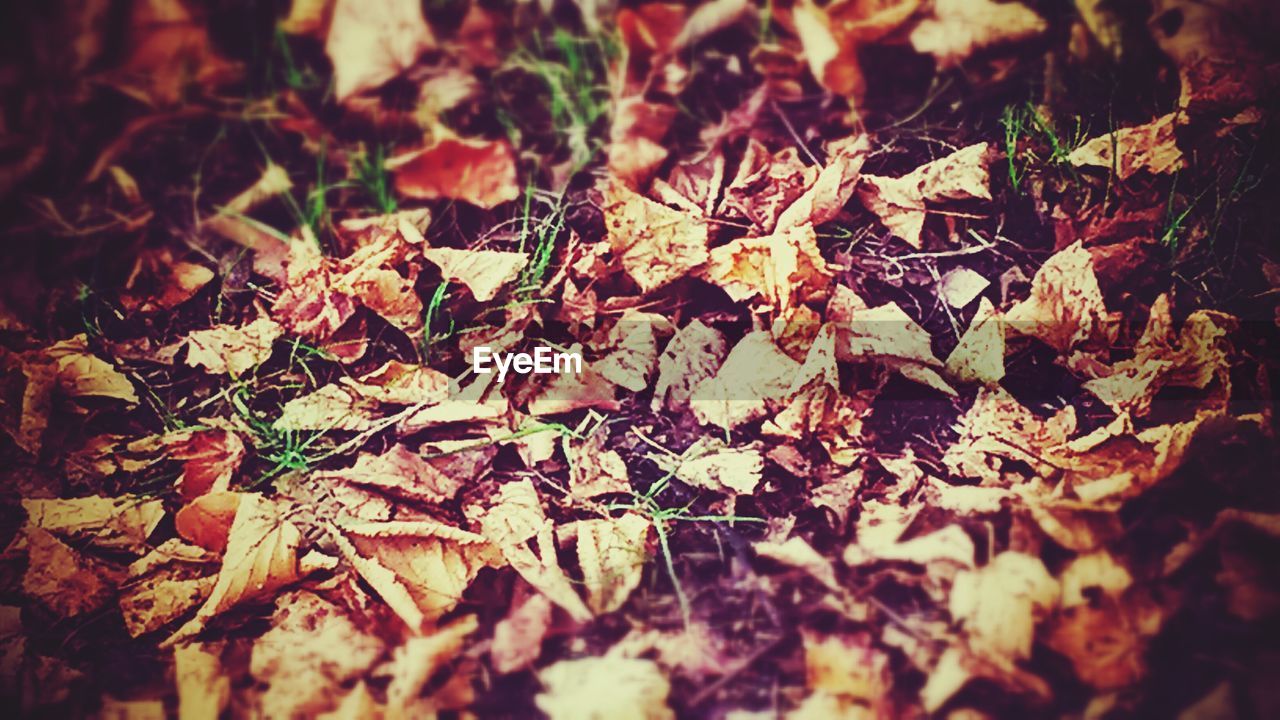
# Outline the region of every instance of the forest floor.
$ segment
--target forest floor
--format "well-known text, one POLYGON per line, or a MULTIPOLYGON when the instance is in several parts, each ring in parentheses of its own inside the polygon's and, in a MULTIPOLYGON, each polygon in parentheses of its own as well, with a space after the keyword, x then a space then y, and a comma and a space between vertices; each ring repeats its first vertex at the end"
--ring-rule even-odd
POLYGON ((1262 718, 1280 715, 1280 501, 1272 396, 1280 350, 1276 10, 1264 1, 1125 3, 963 0, 714 1, 698 4, 491 0, 62 1, 0 9, 0 228, 0 697, 18 715, 40 717, 229 717, 874 718, 1262 718), (581 372, 480 372, 479 349, 580 356, 581 372))

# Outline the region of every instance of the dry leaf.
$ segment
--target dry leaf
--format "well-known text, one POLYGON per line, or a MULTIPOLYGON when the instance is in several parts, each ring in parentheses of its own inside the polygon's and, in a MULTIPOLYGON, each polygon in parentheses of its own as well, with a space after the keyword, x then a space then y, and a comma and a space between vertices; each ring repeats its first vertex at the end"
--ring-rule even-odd
POLYGON ((520 194, 513 151, 506 140, 490 140, 444 136, 423 149, 388 161, 388 168, 394 170, 396 191, 408 197, 429 200, 443 198, 460 200, 487 210, 517 199, 520 194))
POLYGON ((675 281, 706 262, 708 258, 706 224, 701 219, 673 210, 640 195, 616 182, 609 182, 603 190, 607 240, 625 272, 643 292, 649 292, 675 281))
POLYGON ((658 333, 665 335, 671 333, 671 327, 664 316, 627 309, 608 332, 601 345, 601 350, 612 348, 606 355, 591 363, 591 370, 618 386, 634 392, 641 392, 647 388, 658 360, 658 333))
POLYGON ((237 377, 263 363, 270 357, 274 343, 283 333, 283 329, 279 324, 267 317, 261 317, 245 326, 218 325, 208 329, 191 332, 183 342, 187 350, 186 363, 191 367, 202 366, 212 374, 228 374, 237 377))
POLYGON ((611 176, 633 189, 640 189, 652 176, 669 154, 662 141, 678 112, 673 106, 645 101, 642 95, 615 100, 615 107, 610 128, 610 139, 608 147, 608 166, 611 176))
POLYGON ((860 103, 865 87, 865 81, 856 51, 860 45, 878 41, 905 23, 921 4, 921 0, 878 0, 870 2, 855 0, 839 0, 821 8, 809 0, 805 0, 794 7, 794 24, 813 75, 820 85, 834 93, 851 98, 855 106, 860 103))
POLYGON ((641 581, 644 567, 648 559, 647 540, 651 523, 648 519, 635 513, 627 513, 617 518, 584 520, 575 523, 577 534, 577 554, 582 571, 588 606, 597 615, 607 614, 620 608, 641 581))
POLYGON ((153 106, 169 106, 178 103, 188 85, 194 83, 202 87, 233 79, 237 74, 233 66, 217 54, 205 28, 179 3, 162 0, 150 0, 132 5, 129 17, 128 42, 124 47, 130 51, 122 65, 110 74, 119 88, 128 95, 153 106))
POLYGON ((537 675, 545 690, 534 698, 537 705, 552 720, 590 720, 606 717, 622 720, 670 720, 676 716, 666 703, 671 683, 652 660, 609 657, 596 657, 560 661, 541 670, 537 675))
POLYGON ((346 558, 411 630, 417 632, 454 608, 471 582, 482 568, 499 564, 497 556, 485 537, 436 522, 425 521, 343 522, 334 527, 333 536, 346 558))
POLYGON ((746 335, 730 352, 714 377, 700 384, 693 393, 689 405, 698 421, 704 424, 713 424, 728 430, 768 415, 770 403, 779 403, 788 395, 801 365, 778 349, 768 331, 756 331, 746 335))
POLYGON ((938 296, 952 308, 961 309, 965 308, 985 290, 990 286, 990 281, 975 271, 966 267, 959 267, 944 274, 938 284, 938 296))
POLYGON ((723 334, 695 319, 676 333, 658 359, 658 374, 651 406, 655 411, 665 406, 667 410, 676 411, 684 409, 697 386, 714 375, 729 351, 723 334))
POLYGON ((236 433, 223 429, 208 429, 179 434, 175 437, 166 439, 165 444, 171 458, 183 462, 183 471, 177 482, 179 493, 183 499, 190 500, 210 492, 228 490, 231 480, 245 458, 246 452, 244 444, 236 433))
POLYGON ((1136 684, 1145 677, 1147 669, 1145 658, 1148 648, 1148 637, 1158 631, 1163 621, 1163 613, 1157 605, 1142 602, 1139 595, 1103 593, 1095 601, 1064 608, 1056 618, 1045 639, 1048 646, 1070 659, 1080 680, 1100 691, 1114 690, 1136 684))
POLYGON ((250 671, 256 681, 267 684, 259 699, 265 717, 293 717, 312 716, 337 706, 338 690, 343 684, 362 675, 384 652, 384 644, 380 639, 362 629, 336 605, 311 592, 299 590, 284 594, 277 601, 271 628, 254 643, 250 663, 250 671))
POLYGON ((813 227, 805 225, 779 234, 756 238, 742 238, 712 250, 706 274, 709 281, 721 287, 733 301, 740 302, 758 296, 776 312, 792 309, 797 305, 824 297, 833 276, 818 248, 813 227))
POLYGON ((863 205, 873 212, 892 233, 918 250, 922 247, 921 233, 927 213, 927 203, 936 203, 948 200, 979 199, 991 200, 989 166, 993 155, 989 143, 984 142, 962 148, 949 155, 932 161, 899 178, 863 175, 859 181, 858 196, 863 205))
POLYGON ((963 627, 969 639, 969 645, 976 653, 1001 661, 1025 660, 1030 657, 1036 624, 1057 606, 1060 592, 1058 584, 1048 573, 1040 559, 1024 554, 1006 551, 996 556, 990 564, 978 570, 961 572, 956 578, 950 596, 950 613, 963 627))
POLYGON ((242 493, 216 490, 201 495, 190 502, 175 514, 175 531, 184 539, 211 552, 220 553, 224 552, 227 546, 227 541, 237 514, 242 493))
POLYGON ((980 390, 971 407, 957 422, 958 439, 944 454, 943 463, 955 477, 979 478, 987 485, 1008 485, 1004 477, 1007 460, 1026 464, 1035 472, 1045 475, 1052 474, 1053 468, 1047 461, 1051 450, 1063 445, 1076 426, 1074 410, 1069 407, 1047 419, 1042 419, 1023 406, 999 386, 980 390))
POLYGON ((425 258, 438 266, 444 280, 459 282, 467 287, 476 301, 487 302, 493 299, 501 288, 519 277, 529 258, 528 253, 461 250, 446 248, 431 248, 424 251, 425 258))
POLYGON ((241 496, 228 539, 217 581, 210 595, 195 617, 176 632, 167 643, 190 637, 201 630, 211 619, 239 603, 267 596, 301 576, 297 553, 302 540, 300 530, 287 519, 281 506, 256 494, 248 493, 241 496))
POLYGON ((402 444, 397 444, 381 455, 360 452, 353 467, 341 470, 322 471, 312 475, 314 481, 328 483, 352 483, 381 490, 389 494, 412 500, 434 503, 442 502, 452 498, 465 483, 472 481, 473 477, 453 477, 436 468, 433 464, 402 444))
POLYGON ((217 720, 229 702, 231 695, 231 680, 224 672, 217 646, 199 643, 189 643, 175 648, 174 653, 174 671, 177 687, 179 720, 217 720))
POLYGON ((608 439, 608 433, 602 431, 594 434, 583 442, 566 444, 565 450, 569 465, 569 489, 574 498, 591 499, 601 495, 618 493, 626 494, 632 491, 628 470, 620 455, 616 451, 604 449, 608 439))
POLYGON ((129 566, 126 579, 120 589, 119 604, 126 628, 133 638, 159 629, 178 619, 203 603, 214 587, 216 557, 198 547, 187 545, 177 538, 167 541, 147 555, 129 566))
POLYGON ((784 542, 761 541, 754 544, 753 548, 758 555, 790 567, 802 570, 834 592, 840 592, 840 587, 834 565, 829 559, 819 553, 804 539, 798 536, 789 538, 784 542))
POLYGON ((469 678, 460 671, 427 697, 422 697, 425 688, 446 664, 457 659, 462 652, 464 640, 477 629, 478 624, 475 615, 466 615, 438 629, 424 637, 412 637, 396 649, 390 668, 391 680, 387 688, 387 708, 391 717, 427 717, 446 710, 455 710, 470 704, 472 697, 469 678), (465 684, 461 698, 449 696, 456 694, 453 685, 460 681, 465 684))
POLYGON ((892 679, 889 655, 873 646, 868 634, 823 636, 807 631, 803 633, 807 687, 811 693, 798 708, 787 714, 788 720, 818 720, 822 718, 878 718, 895 716, 894 705, 891 698, 892 679))
POLYGON ((817 180, 819 168, 804 163, 797 148, 790 146, 771 154, 762 143, 753 138, 748 141, 734 176, 724 189, 717 215, 750 221, 759 234, 770 234, 777 228, 779 218, 787 209, 794 205, 817 180))
POLYGON ((130 381, 105 361, 90 353, 86 335, 81 334, 38 351, 24 353, 21 357, 21 367, 26 380, 22 401, 22 412, 17 429, 10 431, 16 442, 26 451, 34 455, 39 453, 52 408, 55 389, 70 397, 102 397, 118 399, 130 403, 138 403, 138 397, 130 381))
POLYGON ((27 547, 28 567, 22 581, 23 592, 29 597, 41 602, 61 618, 72 617, 96 610, 109 603, 115 590, 107 569, 98 562, 90 560, 40 527, 28 527, 24 532, 27 547))
POLYGON ((988 385, 996 385, 1005 375, 1005 332, 1001 317, 996 312, 990 301, 983 297, 967 329, 947 359, 944 368, 949 376, 961 382, 976 382, 988 385))
POLYGON ((864 526, 863 518, 859 517, 859 532, 857 541, 846 548, 843 558, 847 565, 856 566, 876 561, 898 561, 926 565, 942 562, 950 563, 962 567, 974 567, 976 550, 972 540, 960 525, 951 525, 931 533, 900 542, 895 540, 914 518, 914 513, 910 512, 894 518, 896 506, 885 504, 878 507, 887 517, 876 518, 883 522, 875 533, 869 531, 871 526, 864 526))
MULTIPOLYGON (((447 405, 447 414, 452 420, 435 419, 434 422, 463 421, 497 414, 482 411, 477 403, 446 402, 450 394, 448 377, 432 369, 392 360, 375 370, 358 378, 341 378, 338 383, 326 385, 312 393, 294 398, 285 404, 273 425, 277 430, 338 430, 361 431, 368 430, 382 413, 380 408, 382 404, 423 406, 423 410, 431 411, 439 406, 447 405), (470 408, 470 412, 460 412, 460 404, 470 408)), ((406 422, 426 423, 430 417, 419 414, 404 418, 406 422)))
POLYGON ((1097 166, 1113 171, 1120 180, 1126 180, 1139 171, 1144 170, 1153 174, 1165 174, 1174 173, 1186 167, 1183 155, 1177 145, 1174 131, 1178 114, 1170 113, 1141 126, 1120 129, 1087 141, 1067 156, 1067 161, 1076 166, 1097 166))
POLYGON ((1110 346, 1115 336, 1115 320, 1108 312, 1094 272, 1092 255, 1078 241, 1048 259, 1033 278, 1029 297, 1011 308, 1004 315, 1006 328, 1010 332, 1034 337, 1067 356, 1078 350, 1110 346))
POLYGON ((910 42, 917 52, 933 55, 941 68, 955 66, 975 52, 992 46, 1024 41, 1041 35, 1048 27, 1046 22, 1032 10, 1016 2, 995 2, 991 0, 935 0, 933 4, 933 16, 922 20, 910 34, 910 42))
POLYGON ((829 142, 827 148, 828 159, 826 166, 822 167, 813 183, 779 215, 774 233, 779 233, 807 225, 815 227, 835 219, 843 209, 853 194, 870 146, 867 136, 861 134, 829 142))
POLYGON ((731 494, 752 494, 763 477, 764 458, 758 445, 730 448, 716 438, 701 438, 683 454, 676 470, 676 477, 687 484, 717 492, 727 492, 731 494))
POLYGON ((421 6, 411 0, 335 0, 324 50, 334 66, 334 97, 340 103, 363 91, 377 88, 413 65, 421 53, 435 47, 434 35, 423 17, 421 6))
POLYGON ((40 528, 82 545, 86 544, 105 549, 141 555, 151 551, 146 541, 164 516, 163 501, 128 495, 113 498, 93 497, 62 499, 25 499, 21 501, 28 518, 27 528, 40 528))

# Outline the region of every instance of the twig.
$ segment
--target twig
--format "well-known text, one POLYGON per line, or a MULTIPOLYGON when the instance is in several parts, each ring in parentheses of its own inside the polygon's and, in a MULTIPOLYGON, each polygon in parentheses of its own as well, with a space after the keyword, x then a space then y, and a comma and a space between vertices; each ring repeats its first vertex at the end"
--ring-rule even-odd
POLYGON ((823 169, 823 165, 809 149, 786 116, 781 110, 775 100, 770 100, 770 104, 775 113, 780 119, 788 132, 799 147, 815 166, 823 169))

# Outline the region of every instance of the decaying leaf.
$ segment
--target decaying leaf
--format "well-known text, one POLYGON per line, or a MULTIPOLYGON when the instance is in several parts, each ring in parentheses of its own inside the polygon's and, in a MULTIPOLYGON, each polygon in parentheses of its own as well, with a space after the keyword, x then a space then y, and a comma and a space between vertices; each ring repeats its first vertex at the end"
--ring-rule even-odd
POLYGON ((695 319, 676 333, 658 359, 658 376, 655 385, 652 406, 655 410, 663 406, 673 411, 685 408, 697 385, 715 374, 728 352, 727 344, 723 334, 695 319))
POLYGON ((244 326, 220 325, 190 333, 183 343, 187 349, 186 363, 191 366, 200 366, 215 374, 229 374, 236 378, 270 358, 274 342, 283 334, 283 329, 279 324, 267 317, 261 317, 244 326))
POLYGON ((790 720, 816 720, 823 718, 891 717, 895 714, 890 692, 892 685, 888 654, 876 648, 867 634, 822 636, 806 631, 803 635, 807 687, 811 692, 801 705, 786 716, 790 720))
POLYGON ((978 570, 963 572, 957 576, 950 597, 951 616, 961 623, 969 639, 969 646, 977 653, 1005 662, 1030 658, 1036 625, 1058 605, 1060 587, 1038 558, 1008 551, 996 556, 990 564, 978 570))
POLYGON ((518 603, 514 602, 510 612, 495 626, 493 644, 490 649, 495 671, 505 674, 519 671, 531 665, 540 656, 542 643, 552 619, 553 604, 546 596, 536 592, 527 592, 522 600, 517 593, 518 603))
POLYGON ((616 451, 606 449, 607 433, 599 432, 582 442, 566 444, 566 454, 570 465, 569 482, 570 491, 576 498, 589 499, 602 495, 617 493, 627 494, 632 490, 627 466, 616 451))
POLYGON ((675 716, 667 704, 670 682, 652 660, 634 658, 616 658, 607 656, 560 661, 541 670, 537 675, 545 690, 536 697, 536 705, 553 720, 588 720, 601 717, 621 718, 627 720, 669 720, 675 716))
POLYGON ((764 458, 758 446, 726 447, 722 441, 714 438, 702 438, 684 453, 676 468, 676 477, 688 484, 716 492, 748 495, 754 492, 762 478, 764 466, 764 458))
MULTIPOLYGON (((973 404, 957 423, 959 437, 943 457, 943 462, 956 477, 980 478, 985 484, 998 485, 1007 484, 1004 474, 1006 461, 1012 460, 1027 464, 1033 472, 1046 467, 1051 450, 1064 444, 1076 425, 1074 411, 1069 407, 1048 419, 1041 419, 1023 406, 1001 387, 980 390, 973 404)), ((1045 469, 1044 474, 1050 474, 1053 470, 1045 469)))
POLYGON ((627 513, 618 518, 585 520, 575 524, 577 535, 577 554, 583 575, 588 607, 597 615, 610 613, 621 607, 641 581, 643 570, 648 559, 647 540, 651 524, 648 519, 635 513, 627 513))
POLYGON ((478 624, 475 615, 466 615, 436 630, 424 637, 412 637, 395 650, 390 669, 391 681, 387 688, 387 708, 389 717, 430 716, 442 711, 457 710, 469 705, 473 698, 469 677, 460 670, 429 694, 423 692, 446 664, 456 659, 462 650, 464 640, 477 629, 478 624))
POLYGON ((921 233, 927 213, 927 203, 936 203, 948 200, 991 199, 989 167, 993 154, 990 144, 984 142, 966 147, 917 168, 907 175, 897 178, 863 175, 859 182, 858 196, 863 205, 877 215, 885 226, 895 235, 917 249, 922 247, 921 233))
POLYGON ((461 283, 467 287, 476 301, 487 302, 493 299, 501 288, 519 277, 529 258, 528 253, 461 250, 446 248, 429 248, 423 252, 427 260, 437 265, 443 277, 447 280, 461 283))
POLYGON ((946 360, 944 368, 948 375, 962 382, 976 382, 993 386, 1005 376, 1005 331, 1000 317, 989 300, 983 298, 967 329, 956 346, 946 360))
POLYGON ((777 348, 769 331, 757 331, 748 334, 734 346, 714 376, 698 385, 692 395, 689 405, 699 422, 716 425, 729 430, 767 415, 770 403, 779 403, 787 396, 801 365, 777 348))
POLYGON ((129 566, 126 578, 120 588, 119 604, 126 628, 132 637, 137 637, 159 629, 178 619, 203 603, 215 585, 216 557, 199 547, 188 545, 176 538, 165 542, 150 553, 129 566))
POLYGON ((210 492, 228 490, 232 479, 247 454, 244 444, 237 433, 223 429, 209 429, 182 433, 165 440, 165 444, 172 458, 183 462, 183 469, 178 481, 178 489, 183 499, 190 500, 210 492))
POLYGON ((1186 163, 1173 135, 1178 114, 1170 113, 1141 126, 1121 129, 1089 140, 1068 155, 1067 161, 1076 166, 1096 166, 1114 172, 1120 180, 1126 180, 1138 172, 1144 170, 1153 174, 1173 173, 1185 167, 1186 163))
POLYGON ((743 238, 712 250, 706 274, 709 280, 723 289, 736 303, 758 296, 777 312, 787 311, 798 304, 823 297, 833 277, 818 249, 815 233, 811 226, 806 225, 779 234, 757 238, 743 238))
POLYGON ((676 211, 642 196, 618 183, 608 183, 603 190, 607 239, 623 269, 643 292, 649 292, 675 281, 706 262, 708 258, 706 224, 701 219, 676 211))
POLYGON ((454 477, 442 471, 420 455, 401 444, 397 444, 381 455, 362 453, 357 456, 355 464, 348 469, 318 472, 312 476, 317 482, 334 483, 351 483, 381 490, 389 494, 405 498, 433 503, 438 503, 452 498, 462 486, 474 478, 468 477, 454 477))
POLYGON ((1004 316, 1005 326, 1008 332, 1037 338, 1056 350, 1070 356, 1074 351, 1110 347, 1115 337, 1114 317, 1108 312, 1093 269, 1092 255, 1077 242, 1048 259, 1033 277, 1030 296, 1007 311, 1004 316))
POLYGON ((163 503, 159 500, 127 495, 114 498, 98 497, 23 500, 22 505, 28 516, 27 526, 45 530, 81 545, 86 544, 105 549, 143 555, 151 549, 146 541, 164 516, 163 503))
POLYGON ((395 188, 407 197, 422 199, 449 198, 466 202, 487 209, 517 199, 519 195, 514 153, 506 140, 490 140, 444 136, 422 149, 388 161, 388 167, 395 171, 395 188))
POLYGON ((76 616, 98 609, 110 602, 114 589, 110 572, 104 565, 88 558, 39 527, 29 527, 25 532, 28 561, 28 567, 22 582, 22 589, 26 595, 42 603, 59 616, 64 618, 76 616))
POLYGON ((200 495, 179 510, 174 517, 175 529, 180 537, 200 547, 215 553, 225 552, 229 535, 237 514, 242 493, 214 490, 200 495))
POLYGON ((372 3, 361 0, 334 0, 325 51, 334 67, 334 93, 339 103, 365 90, 377 88, 414 64, 419 54, 435 47, 435 37, 423 17, 421 6, 409 0, 378 0, 372 3))
POLYGON ((906 22, 921 4, 920 0, 878 0, 871 2, 844 0, 821 7, 806 0, 797 4, 794 10, 794 22, 813 76, 824 87, 834 93, 860 101, 866 84, 856 53, 860 45, 880 40, 906 22))
MULTIPOLYGON (((428 410, 446 402, 450 392, 449 378, 442 373, 422 366, 407 364, 392 360, 375 370, 358 378, 341 378, 339 382, 323 386, 311 394, 300 396, 286 403, 274 423, 275 428, 281 430, 340 430, 363 431, 372 427, 374 420, 382 414, 381 405, 421 406, 428 410)), ((453 421, 466 421, 468 417, 458 416, 453 421)), ((456 408, 449 411, 457 416, 456 408)), ((426 417, 417 422, 426 423, 426 417)))

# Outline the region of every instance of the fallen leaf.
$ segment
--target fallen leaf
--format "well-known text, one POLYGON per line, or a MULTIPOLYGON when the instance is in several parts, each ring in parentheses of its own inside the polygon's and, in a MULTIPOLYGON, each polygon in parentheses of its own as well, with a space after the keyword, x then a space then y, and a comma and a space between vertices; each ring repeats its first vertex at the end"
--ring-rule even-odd
POLYGON ((728 352, 727 344, 723 334, 695 319, 675 334, 658 359, 658 372, 651 407, 655 411, 663 407, 672 411, 684 410, 696 387, 705 380, 714 376, 728 352))
POLYGON ((565 449, 569 467, 569 488, 572 496, 582 499, 591 499, 602 495, 619 493, 626 494, 632 491, 627 466, 616 451, 605 449, 608 438, 607 432, 597 432, 583 442, 565 444, 565 449))
POLYGON ((179 510, 174 517, 175 529, 179 536, 192 543, 211 552, 222 553, 226 550, 228 538, 236 518, 242 493, 222 490, 215 490, 200 495, 179 510))
POLYGON ((696 442, 682 456, 676 469, 676 477, 687 484, 716 492, 750 495, 755 491, 763 476, 764 458, 758 446, 726 447, 722 441, 712 438, 703 438, 696 442))
POLYGON ((460 200, 487 210, 520 197, 514 154, 507 141, 443 136, 424 148, 388 161, 388 168, 394 171, 396 190, 407 197, 430 200, 442 198, 460 200))
POLYGON ((754 226, 757 234, 764 235, 772 233, 778 225, 779 217, 799 200, 818 178, 819 168, 804 163, 797 148, 790 146, 771 154, 760 141, 751 138, 748 142, 734 176, 724 188, 717 214, 729 218, 746 220, 754 226))
POLYGON ((1105 593, 1094 602, 1064 608, 1054 621, 1044 641, 1048 646, 1070 659, 1077 676, 1082 681, 1100 691, 1114 690, 1135 684, 1145 677, 1147 669, 1146 662, 1147 640, 1142 631, 1139 618, 1134 616, 1135 607, 1131 607, 1128 601, 1105 593))
POLYGON ((1075 352, 1110 347, 1115 338, 1115 318, 1108 312, 1093 269, 1092 255, 1078 241, 1048 259, 1036 273, 1032 281, 1030 296, 1012 307, 1003 315, 1007 332, 1035 337, 1059 352, 1069 356, 1075 352))
POLYGON ((990 281, 972 269, 965 267, 960 267, 946 273, 938 283, 938 296, 952 308, 961 309, 966 307, 986 289, 990 286, 990 281))
POLYGON ((418 632, 454 608, 471 582, 483 567, 499 565, 499 559, 485 537, 437 522, 425 521, 343 522, 335 526, 332 535, 348 561, 412 631, 418 632))
POLYGON ((895 715, 891 694, 892 680, 889 655, 875 647, 868 634, 822 636, 806 630, 803 635, 807 687, 811 693, 800 705, 786 716, 790 720, 829 718, 866 718, 889 717, 895 715))
POLYGON ((946 360, 944 370, 951 377, 961 382, 976 382, 988 385, 996 385, 1005 375, 1005 332, 1001 317, 996 312, 990 301, 983 297, 967 329, 946 360))
POLYGON ((577 554, 582 571, 588 606, 597 615, 607 614, 620 608, 639 584, 648 558, 647 539, 652 522, 637 513, 627 513, 617 518, 584 520, 575 523, 577 534, 577 554))
POLYGON ((802 570, 833 592, 841 591, 834 564, 830 560, 818 552, 803 538, 796 536, 782 542, 762 541, 754 543, 753 548, 758 555, 784 565, 802 570))
POLYGON ((360 453, 352 467, 346 469, 321 471, 312 475, 315 481, 334 484, 349 483, 372 488, 403 498, 431 503, 439 503, 452 498, 472 477, 453 477, 441 471, 420 455, 402 444, 397 444, 382 454, 360 453))
POLYGON ((806 225, 778 234, 756 238, 742 238, 711 250, 706 275, 708 280, 722 288, 735 303, 758 296, 776 312, 786 311, 799 304, 824 297, 833 276, 818 248, 813 228, 806 225))
MULTIPOLYGON (((411 637, 395 650, 390 669, 391 680, 387 688, 387 707, 391 717, 427 717, 443 711, 460 709, 457 698, 450 698, 453 682, 446 682, 423 698, 425 688, 447 664, 457 659, 463 649, 463 641, 477 629, 478 624, 475 615, 466 615, 445 625, 424 637, 411 637)), ((469 678, 457 671, 451 678, 465 682, 465 697, 462 706, 470 704, 472 694, 469 678)))
MULTIPOLYGON (((974 567, 976 551, 972 538, 958 525, 951 525, 931 533, 903 541, 895 539, 914 517, 914 512, 894 519, 891 512, 888 524, 883 525, 881 530, 873 534, 866 531, 861 517, 859 521, 859 534, 856 542, 846 547, 843 558, 846 565, 857 566, 876 561, 898 561, 924 565, 945 562, 960 567, 974 567)), ((892 505, 881 505, 882 510, 897 507, 892 505)))
POLYGON ((28 527, 24 532, 27 547, 28 567, 22 581, 23 592, 29 597, 40 602, 62 618, 68 618, 97 610, 110 602, 114 592, 113 583, 107 570, 102 564, 87 558, 40 527, 28 527))
POLYGON ((1091 139, 1071 152, 1067 157, 1068 162, 1076 166, 1097 166, 1113 171, 1120 180, 1126 180, 1138 172, 1144 170, 1153 174, 1167 174, 1174 173, 1186 167, 1186 162, 1177 144, 1174 132, 1178 114, 1170 113, 1143 125, 1121 129, 1091 139))
POLYGON ((241 495, 215 586, 193 619, 180 628, 166 643, 171 645, 178 640, 188 638, 202 630, 208 621, 237 604, 270 595, 282 587, 297 580, 301 575, 297 554, 302 540, 300 531, 285 515, 281 506, 256 494, 247 493, 241 495))
POLYGON ((860 104, 866 84, 857 53, 859 46, 876 42, 903 25, 921 5, 921 0, 877 0, 870 2, 855 0, 839 0, 821 8, 809 0, 805 0, 794 7, 794 24, 813 75, 820 85, 836 94, 851 98, 856 106, 860 104))
POLYGON ((707 227, 703 220, 656 203, 615 182, 609 182, 603 189, 605 222, 607 239, 623 269, 641 290, 647 293, 671 283, 704 264, 709 258, 707 247, 707 227))
POLYGON ((74 540, 78 546, 91 545, 99 548, 142 555, 150 551, 147 540, 165 515, 162 501, 131 495, 116 497, 91 497, 60 499, 25 499, 21 501, 28 518, 27 527, 45 530, 69 540, 74 540))
POLYGON ((117 86, 128 95, 153 106, 170 106, 178 103, 189 85, 194 84, 205 87, 233 79, 238 74, 234 66, 218 54, 204 26, 182 4, 161 0, 150 0, 131 5, 128 21, 127 57, 119 67, 109 73, 117 86))
POLYGON ((538 708, 553 720, 589 720, 602 717, 618 718, 622 720, 669 720, 676 717, 667 704, 670 682, 652 660, 633 658, 616 658, 607 656, 560 661, 541 670, 537 676, 545 689, 534 698, 538 708))
POLYGON ((1004 389, 997 387, 980 389, 971 407, 956 423, 957 439, 944 455, 942 461, 954 477, 979 478, 986 485, 1009 485, 1005 476, 1008 460, 1027 464, 1033 472, 1048 475, 1053 472, 1051 451, 1064 444, 1076 426, 1074 410, 1069 407, 1044 420, 1023 406, 1004 389))
POLYGON ((968 146, 919 167, 907 175, 898 178, 864 175, 860 178, 857 194, 863 205, 873 212, 892 233, 918 250, 922 247, 921 233, 927 213, 927 204, 953 200, 976 199, 991 200, 989 167, 993 154, 990 144, 986 142, 968 146))
POLYGON ((969 640, 969 646, 977 653, 997 660, 1016 661, 1030 658, 1036 625, 1057 607, 1060 591, 1057 581, 1048 573, 1040 559, 1029 555, 1007 551, 996 555, 988 565, 977 570, 961 572, 956 578, 950 594, 950 614, 963 627, 969 640))
POLYGON ((177 538, 167 541, 129 566, 126 578, 120 587, 119 604, 126 629, 135 638, 162 628, 201 605, 212 591, 215 583, 215 563, 217 558, 199 547, 187 545, 177 538))
POLYGON ((661 144, 677 113, 676 108, 670 105, 648 102, 640 95, 615 100, 609 133, 608 166, 611 176, 637 191, 647 182, 667 157, 670 152, 661 144))
POLYGON ((166 248, 140 252, 121 293, 120 302, 127 311, 141 313, 153 313, 172 310, 190 299, 214 278, 214 271, 200 264, 175 259, 172 252, 166 248))
POLYGON ((312 716, 337 706, 339 687, 362 675, 385 651, 382 640, 362 629, 338 606, 309 591, 299 590, 282 595, 277 601, 271 628, 253 643, 249 670, 255 680, 266 685, 260 697, 262 713, 272 717, 312 716))
POLYGON ((218 325, 211 328, 191 332, 182 343, 187 349, 186 363, 193 367, 199 366, 214 374, 227 374, 237 377, 265 362, 271 355, 274 343, 283 333, 283 329, 279 324, 267 317, 262 317, 244 326, 218 325))
MULTIPOLYGON (((273 425, 278 430, 307 430, 322 431, 335 430, 364 431, 372 427, 375 419, 383 415, 382 405, 421 406, 423 410, 430 410, 438 406, 448 405, 447 411, 456 417, 455 421, 466 421, 466 413, 459 413, 458 403, 449 403, 450 389, 449 378, 436 370, 392 360, 375 370, 358 378, 341 378, 339 382, 323 386, 310 394, 297 397, 285 403, 273 425)), ((428 419, 425 415, 414 421, 415 416, 405 417, 405 422, 425 423, 428 419)), ((471 407, 472 418, 487 416, 478 407, 471 407)), ((470 407, 476 403, 461 403, 470 407)))
POLYGON ((956 66, 975 52, 993 46, 1025 41, 1043 34, 1048 27, 1047 23, 1033 11, 1016 2, 994 2, 990 0, 934 0, 932 16, 921 21, 909 35, 910 42, 917 52, 932 55, 941 68, 956 66))
POLYGON ((689 405, 698 421, 704 424, 713 424, 728 430, 768 415, 770 404, 779 403, 787 397, 801 365, 778 349, 768 331, 756 331, 746 335, 734 346, 714 376, 698 385, 692 395, 689 405))
POLYGON ((325 52, 334 67, 334 96, 339 103, 363 91, 377 88, 413 65, 421 53, 436 46, 434 35, 424 19, 420 5, 409 0, 334 0, 328 35, 325 42, 325 52))
POLYGON ((423 252, 426 259, 438 266, 444 279, 465 285, 471 292, 474 299, 479 302, 487 302, 493 299, 501 288, 519 277, 529 258, 528 253, 489 251, 461 250, 449 248, 429 248, 423 252))
POLYGON ((216 720, 231 700, 231 680, 224 672, 217 645, 192 642, 174 648, 174 673, 177 687, 179 720, 216 720))
POLYGON ((211 429, 181 433, 165 442, 170 458, 183 461, 183 470, 177 482, 179 493, 184 500, 190 500, 210 492, 229 490, 231 480, 246 456, 245 444, 236 433, 226 429, 211 429))
POLYGON ((658 360, 658 336, 670 334, 671 326, 662 315, 627 309, 606 335, 601 345, 601 351, 611 348, 604 356, 591 363, 591 370, 618 386, 637 393, 646 390, 658 360))

